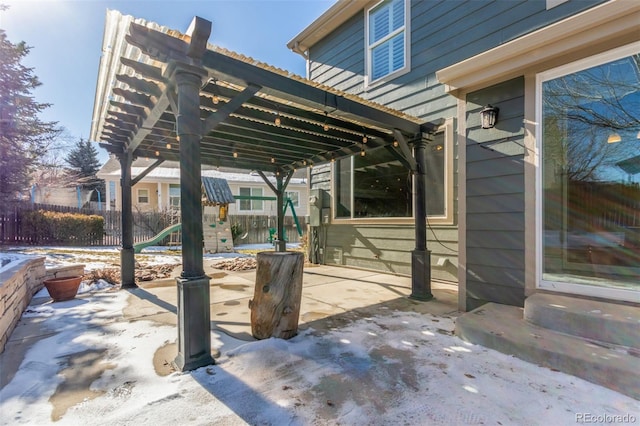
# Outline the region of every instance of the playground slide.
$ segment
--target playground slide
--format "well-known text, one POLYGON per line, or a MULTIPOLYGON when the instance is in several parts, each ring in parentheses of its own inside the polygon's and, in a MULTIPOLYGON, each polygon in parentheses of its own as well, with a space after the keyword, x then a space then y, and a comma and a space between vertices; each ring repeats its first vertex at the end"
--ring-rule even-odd
POLYGON ((166 228, 152 238, 138 243, 134 244, 134 253, 140 253, 142 249, 149 246, 154 245, 158 243, 171 234, 171 233, 179 231, 181 228, 181 223, 177 223, 166 228))

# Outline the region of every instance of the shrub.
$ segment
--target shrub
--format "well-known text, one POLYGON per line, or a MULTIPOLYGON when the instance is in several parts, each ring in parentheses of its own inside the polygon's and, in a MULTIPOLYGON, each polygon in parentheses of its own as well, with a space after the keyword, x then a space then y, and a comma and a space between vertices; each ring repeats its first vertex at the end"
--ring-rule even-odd
POLYGON ((95 244, 100 243, 104 232, 104 218, 97 215, 88 215, 37 210, 33 211, 25 212, 22 218, 22 234, 24 238, 33 244, 44 243, 69 244, 95 244))

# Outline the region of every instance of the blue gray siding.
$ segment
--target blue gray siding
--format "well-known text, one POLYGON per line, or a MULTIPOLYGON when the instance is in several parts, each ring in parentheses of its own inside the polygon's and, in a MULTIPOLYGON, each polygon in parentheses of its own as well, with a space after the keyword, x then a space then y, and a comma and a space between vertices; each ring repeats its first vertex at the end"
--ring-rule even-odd
POLYGON ((466 273, 467 309, 472 309, 488 301, 521 306, 524 301, 524 233, 525 229, 524 214, 524 78, 519 78, 467 95, 466 189, 467 193, 466 230, 466 246, 467 252, 466 273), (492 129, 481 129, 479 121, 479 112, 486 104, 499 105, 500 109, 497 126, 492 129))

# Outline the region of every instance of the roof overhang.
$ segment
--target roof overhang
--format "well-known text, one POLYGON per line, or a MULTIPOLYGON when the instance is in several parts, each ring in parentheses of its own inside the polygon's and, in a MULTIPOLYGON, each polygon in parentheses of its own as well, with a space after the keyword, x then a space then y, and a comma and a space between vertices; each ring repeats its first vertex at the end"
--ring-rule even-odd
MULTIPOLYGON (((204 130, 200 146, 202 165, 266 171, 288 171, 349 156, 361 151, 391 146, 396 139, 411 140, 425 132, 434 131, 434 126, 415 117, 305 79, 239 54, 207 44, 198 67, 205 74, 200 92, 200 120, 204 130)), ((176 132, 176 91, 170 76, 176 57, 186 57, 192 41, 190 36, 112 11, 108 11, 92 121, 91 138, 114 155, 128 153, 134 157, 159 158, 170 161, 178 161, 180 144, 176 132)))
POLYGON ((640 2, 624 0, 612 0, 526 35, 440 70, 436 74, 439 81, 446 85, 447 92, 456 95, 461 92, 468 92, 492 85, 503 81, 530 73, 537 72, 579 59, 587 54, 591 55, 640 40, 640 2))
POLYGON ((308 59, 308 49, 336 29, 363 9, 371 1, 355 0, 339 0, 319 17, 286 44, 288 48, 308 59))

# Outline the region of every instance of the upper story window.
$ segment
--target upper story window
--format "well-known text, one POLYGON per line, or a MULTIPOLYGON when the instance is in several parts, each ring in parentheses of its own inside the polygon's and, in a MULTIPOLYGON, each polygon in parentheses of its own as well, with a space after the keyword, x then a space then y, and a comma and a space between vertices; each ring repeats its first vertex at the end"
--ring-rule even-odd
POLYGON ((408 0, 384 0, 366 11, 366 73, 366 79, 367 85, 380 81, 395 77, 408 71, 410 67, 410 61, 409 48, 410 44, 409 17, 409 10, 410 6, 408 0))

